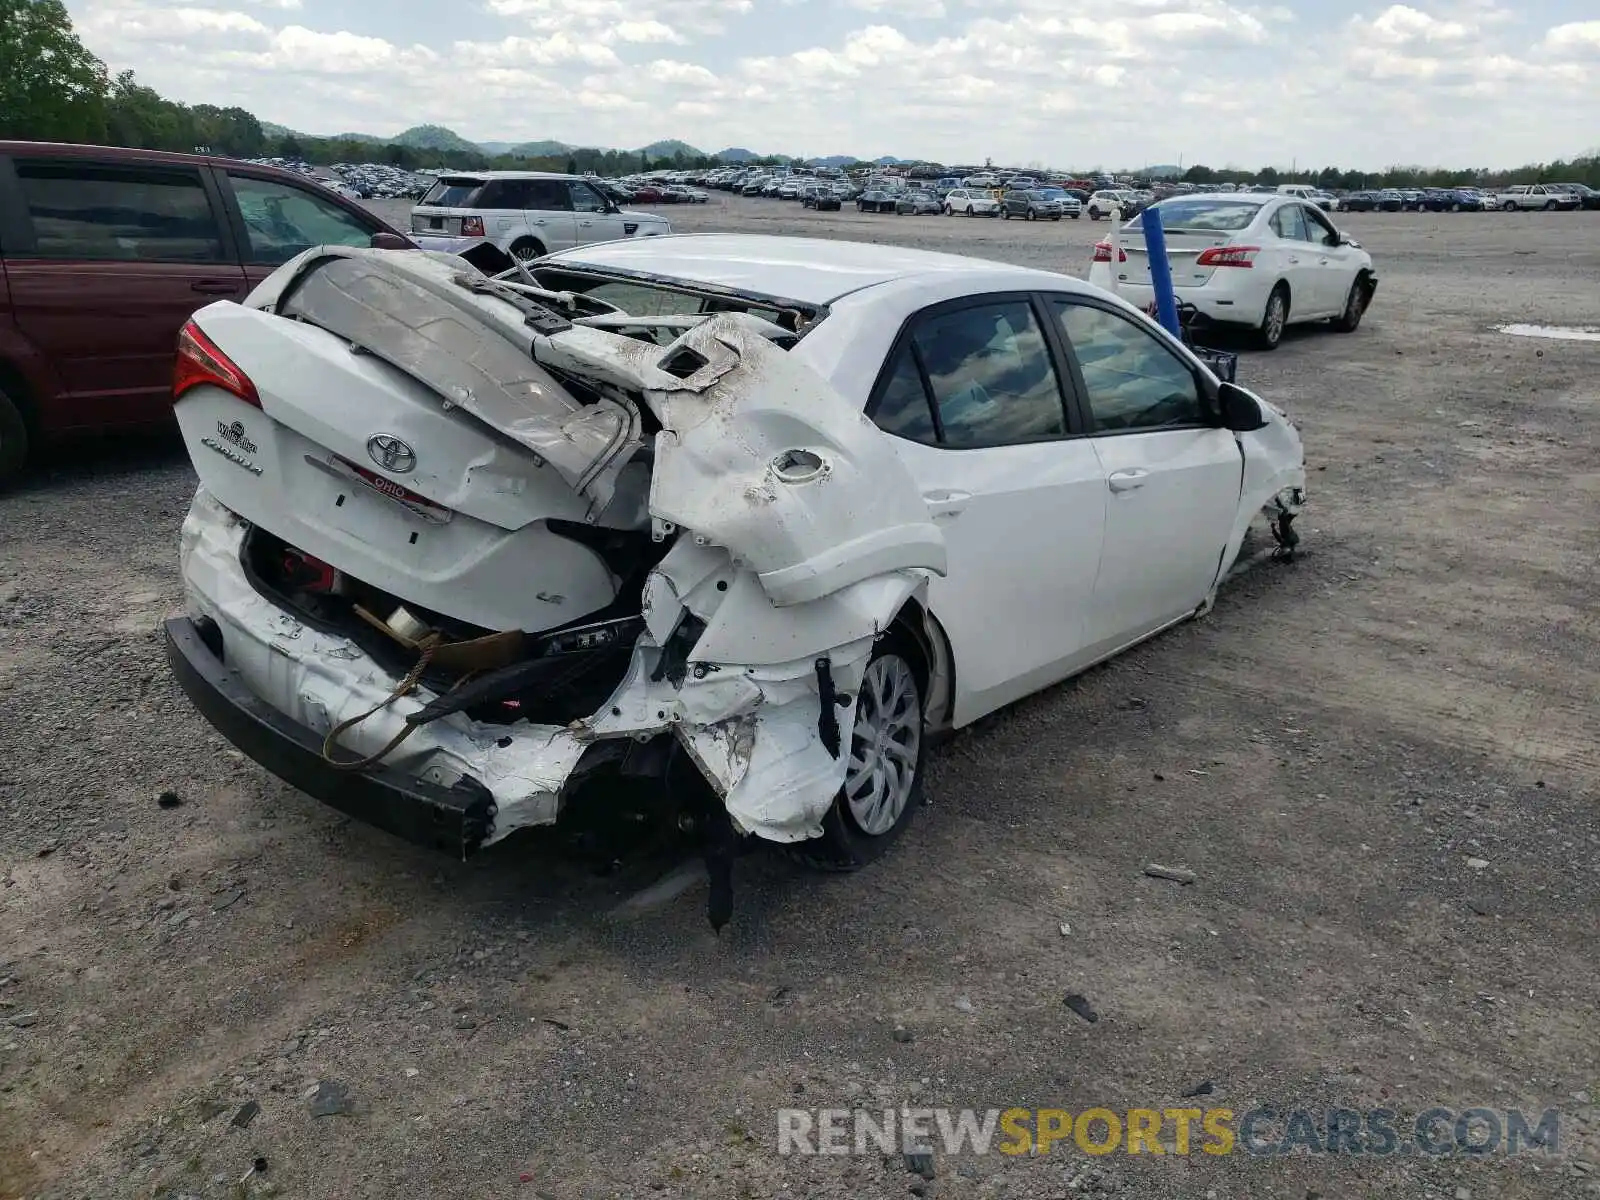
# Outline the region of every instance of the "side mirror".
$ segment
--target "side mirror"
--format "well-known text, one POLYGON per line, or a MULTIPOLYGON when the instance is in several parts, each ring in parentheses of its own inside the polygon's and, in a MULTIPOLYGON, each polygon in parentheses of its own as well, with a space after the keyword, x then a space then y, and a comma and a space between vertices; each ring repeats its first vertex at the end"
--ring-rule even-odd
POLYGON ((380 231, 372 235, 369 244, 371 248, 387 250, 401 250, 416 249, 415 245, 408 239, 401 235, 385 231, 380 231))
POLYGON ((1262 428, 1267 424, 1265 417, 1257 400, 1242 388, 1232 383, 1224 382, 1219 386, 1218 397, 1222 427, 1234 432, 1247 432, 1262 428))
POLYGON ((1339 231, 1335 235, 1335 240, 1334 244, 1341 246, 1354 244, 1353 240, 1347 232, 1339 231))

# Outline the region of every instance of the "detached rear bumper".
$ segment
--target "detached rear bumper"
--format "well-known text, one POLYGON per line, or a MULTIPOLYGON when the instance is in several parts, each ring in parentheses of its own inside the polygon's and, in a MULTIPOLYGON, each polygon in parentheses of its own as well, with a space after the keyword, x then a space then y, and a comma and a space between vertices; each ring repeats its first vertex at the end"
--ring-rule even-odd
POLYGON ((267 770, 338 811, 420 845, 465 857, 478 849, 493 827, 496 805, 486 788, 465 777, 450 787, 436 785, 392 769, 382 767, 358 773, 336 769, 321 757, 322 736, 284 715, 253 694, 213 647, 222 645, 220 630, 206 617, 197 622, 186 617, 166 620, 163 630, 167 657, 177 680, 197 709, 224 737, 267 770))

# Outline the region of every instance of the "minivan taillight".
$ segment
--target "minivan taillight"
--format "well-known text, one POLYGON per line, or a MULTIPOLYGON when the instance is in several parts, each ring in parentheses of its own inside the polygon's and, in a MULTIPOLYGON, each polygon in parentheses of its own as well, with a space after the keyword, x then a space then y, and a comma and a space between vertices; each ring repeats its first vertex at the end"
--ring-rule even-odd
POLYGON ((1249 268, 1253 267, 1253 260, 1260 248, 1256 246, 1223 246, 1207 248, 1197 258, 1196 265, 1202 267, 1236 267, 1249 268))
MULTIPOLYGON (((1093 263, 1111 263, 1111 246, 1109 242, 1098 242, 1094 248, 1093 263)), ((1127 253, 1118 247, 1118 262, 1127 262, 1127 253)))
POLYGON ((479 237, 486 236, 482 216, 466 216, 461 219, 461 235, 479 237))
POLYGON ((257 392, 249 377, 218 348, 194 321, 190 319, 179 332, 172 392, 174 403, 195 386, 212 385, 227 391, 246 403, 258 408, 262 406, 257 392))

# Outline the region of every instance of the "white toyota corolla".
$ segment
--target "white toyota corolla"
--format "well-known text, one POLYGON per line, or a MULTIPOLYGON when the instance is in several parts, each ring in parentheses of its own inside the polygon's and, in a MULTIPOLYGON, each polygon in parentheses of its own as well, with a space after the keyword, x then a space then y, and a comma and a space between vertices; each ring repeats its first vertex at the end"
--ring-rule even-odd
MULTIPOLYGON (((1315 203, 1277 194, 1222 193, 1168 198, 1151 207, 1161 214, 1176 299, 1194 306, 1203 321, 1251 327, 1261 348, 1276 349, 1288 325, 1329 319, 1339 331, 1352 332, 1358 327, 1377 287, 1377 275, 1370 255, 1334 225, 1315 203)), ((1137 219, 1122 227, 1118 247, 1109 240, 1096 244, 1089 274, 1089 282, 1111 290, 1144 309, 1154 298, 1142 225, 1137 219)))
POLYGON ((564 252, 492 280, 450 255, 323 247, 294 258, 240 303, 210 304, 184 328, 174 392, 177 417, 201 481, 180 540, 188 615, 166 623, 169 658, 188 695, 218 729, 268 769, 342 811, 458 855, 558 817, 581 781, 608 770, 677 779, 660 804, 686 805, 716 847, 748 834, 793 846, 812 863, 843 870, 873 859, 902 832, 917 806, 929 736, 962 726, 1208 609, 1257 517, 1288 547, 1306 483, 1300 438, 1283 413, 1241 387, 1220 382, 1181 344, 1128 304, 1068 276, 955 256, 828 240, 709 235, 609 242, 564 252))

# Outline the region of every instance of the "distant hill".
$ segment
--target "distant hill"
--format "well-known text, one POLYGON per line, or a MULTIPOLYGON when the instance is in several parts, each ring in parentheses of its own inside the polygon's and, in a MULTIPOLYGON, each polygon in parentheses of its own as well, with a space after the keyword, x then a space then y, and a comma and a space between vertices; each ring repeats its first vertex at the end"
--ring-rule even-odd
POLYGON ((678 154, 693 158, 704 157, 704 152, 680 140, 671 139, 652 143, 639 149, 636 153, 647 155, 652 158, 672 157, 678 154))
MULTIPOLYGON (((560 141, 547 139, 520 143, 510 146, 505 152, 528 158, 555 156, 567 153, 577 147, 560 141)), ((490 150, 489 144, 484 144, 484 150, 490 150)))
POLYGON ((479 147, 451 130, 438 125, 419 125, 408 129, 395 136, 394 143, 420 149, 448 152, 481 152, 479 147))
POLYGON ((851 155, 832 155, 815 158, 806 159, 807 165, 832 168, 842 167, 858 161, 858 157, 851 155))
POLYGON ((714 157, 724 162, 733 163, 741 163, 750 161, 760 156, 748 149, 735 147, 719 151, 714 157))

